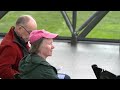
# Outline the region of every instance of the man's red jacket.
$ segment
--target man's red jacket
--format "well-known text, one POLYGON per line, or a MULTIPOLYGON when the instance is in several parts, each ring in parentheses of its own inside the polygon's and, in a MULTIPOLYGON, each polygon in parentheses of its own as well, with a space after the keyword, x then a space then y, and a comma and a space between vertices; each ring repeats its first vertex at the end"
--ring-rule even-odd
POLYGON ((27 44, 26 46, 27 46, 26 48, 18 41, 17 40, 14 33, 15 33, 14 31, 14 27, 11 27, 10 31, 6 34, 2 41, 0 45, 0 78, 5 79, 14 79, 14 75, 18 73, 19 73, 18 67, 19 63, 19 62, 23 57, 25 52, 27 53, 29 48, 27 44))

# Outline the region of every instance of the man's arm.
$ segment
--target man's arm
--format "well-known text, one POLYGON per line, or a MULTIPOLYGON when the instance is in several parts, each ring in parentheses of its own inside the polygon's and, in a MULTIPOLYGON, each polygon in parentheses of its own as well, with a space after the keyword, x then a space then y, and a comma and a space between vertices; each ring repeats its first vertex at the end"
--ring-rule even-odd
POLYGON ((1 45, 0 50, 0 78, 5 79, 13 79, 15 74, 18 73, 17 71, 12 68, 12 65, 14 65, 16 61, 17 57, 17 54, 16 49, 15 49, 11 46, 2 47, 1 45))

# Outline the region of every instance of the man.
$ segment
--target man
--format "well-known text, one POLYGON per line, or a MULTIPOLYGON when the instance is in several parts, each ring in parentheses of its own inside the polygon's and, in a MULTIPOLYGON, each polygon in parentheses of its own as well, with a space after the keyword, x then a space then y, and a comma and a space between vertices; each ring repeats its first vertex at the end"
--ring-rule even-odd
POLYGON ((37 24, 35 20, 32 16, 28 15, 25 15, 21 16, 17 19, 15 27, 13 25, 10 30, 7 34, 6 34, 1 43, 0 48, 0 78, 5 79, 14 79, 14 75, 19 73, 18 66, 20 60, 29 53, 29 49, 28 42, 30 32, 32 32, 32 31, 37 29, 37 24))

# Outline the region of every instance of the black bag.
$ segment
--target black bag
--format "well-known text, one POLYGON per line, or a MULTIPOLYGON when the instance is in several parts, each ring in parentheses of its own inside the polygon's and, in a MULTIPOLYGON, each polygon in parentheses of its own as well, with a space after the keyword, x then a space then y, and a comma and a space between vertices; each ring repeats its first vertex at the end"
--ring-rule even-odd
POLYGON ((120 77, 120 76, 116 76, 116 75, 108 71, 98 67, 96 64, 93 64, 92 66, 93 72, 94 70, 95 75, 97 78, 98 79, 119 79, 120 77))
POLYGON ((117 79, 117 76, 114 74, 110 72, 105 70, 106 71, 102 71, 100 74, 100 79, 117 79))

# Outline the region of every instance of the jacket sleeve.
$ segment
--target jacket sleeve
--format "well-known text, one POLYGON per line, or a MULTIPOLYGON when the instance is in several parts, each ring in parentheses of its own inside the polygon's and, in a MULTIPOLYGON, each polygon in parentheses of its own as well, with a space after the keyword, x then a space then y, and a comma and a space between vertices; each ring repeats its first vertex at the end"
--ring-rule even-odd
POLYGON ((8 46, 4 47, 0 47, 0 78, 5 79, 13 79, 15 74, 18 73, 17 71, 12 68, 12 65, 14 65, 16 61, 17 55, 17 53, 15 49, 11 46, 8 46))

